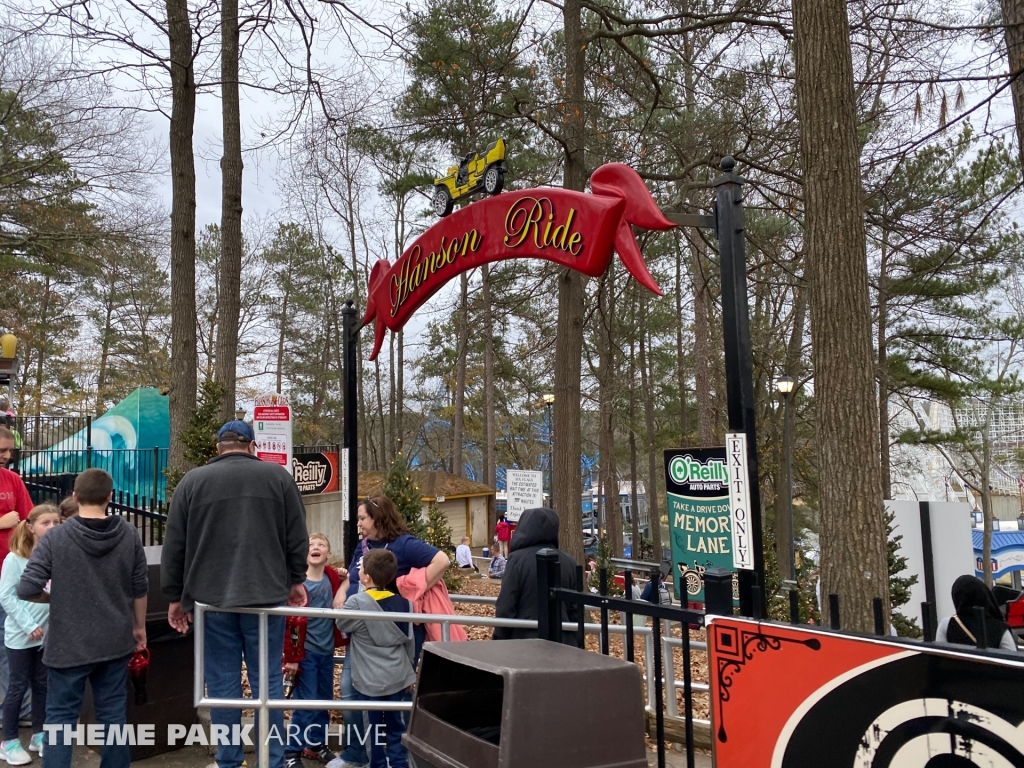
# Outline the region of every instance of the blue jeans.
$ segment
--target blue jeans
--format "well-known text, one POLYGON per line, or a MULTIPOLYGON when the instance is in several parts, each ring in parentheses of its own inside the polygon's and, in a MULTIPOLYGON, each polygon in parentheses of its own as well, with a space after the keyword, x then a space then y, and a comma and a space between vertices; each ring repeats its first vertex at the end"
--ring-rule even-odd
MULTIPOLYGON (((333 655, 314 653, 307 650, 304 659, 299 665, 299 671, 293 696, 293 700, 333 700, 333 687, 334 659, 333 655)), ((317 748, 325 744, 331 717, 327 710, 294 710, 286 753, 299 753, 304 747, 317 748)))
MULTIPOLYGON (((109 661, 66 668, 49 668, 47 686, 46 723, 52 725, 60 724, 70 726, 73 733, 79 718, 87 680, 91 686, 97 723, 108 725, 126 723, 126 714, 129 655, 109 661)), ((59 732, 50 735, 46 742, 43 758, 43 768, 70 768, 72 760, 72 741, 65 742, 64 734, 59 732)), ((125 745, 103 745, 100 768, 128 768, 131 762, 130 747, 125 745)), ((84 738, 84 725, 80 732, 84 738)))
MULTIPOLYGON (((356 765, 366 765, 369 761, 365 744, 359 742, 355 732, 357 728, 359 734, 365 733, 366 725, 366 712, 355 710, 343 710, 343 716, 345 739, 345 746, 340 756, 343 761, 356 765)), ((347 654, 342 670, 340 687, 342 701, 348 701, 357 700, 358 696, 352 684, 351 654, 347 654)))
MULTIPOLYGON (((406 713, 401 711, 390 711, 370 710, 368 714, 370 733, 367 742, 370 746, 370 768, 408 768, 408 757, 406 749, 402 744, 402 736, 406 730, 406 713)), ((355 699, 361 700, 408 701, 410 697, 409 692, 403 691, 387 696, 370 697, 355 691, 355 699)))
MULTIPOLYGON (((205 675, 208 696, 214 698, 242 698, 241 665, 245 661, 252 698, 260 696, 258 632, 258 616, 250 614, 218 613, 210 611, 205 614, 205 675)), ((285 620, 284 616, 269 616, 268 621, 269 695, 271 699, 283 699, 283 681, 279 666, 283 651, 285 620)), ((265 736, 269 738, 270 768, 283 768, 285 736, 283 710, 272 710, 270 715, 271 733, 265 736)), ((243 745, 221 745, 217 747, 216 760, 220 768, 240 768, 244 758, 243 745)), ((226 725, 229 733, 234 733, 232 727, 241 724, 241 710, 211 708, 211 723, 226 725)), ((254 744, 259 745, 258 716, 257 712, 254 744)))
MULTIPOLYGON (((6 619, 6 613, 0 604, 0 703, 5 699, 10 681, 10 669, 5 646, 3 645, 4 627, 6 619)), ((28 692, 23 700, 20 715, 21 719, 27 719, 31 717, 31 694, 28 692)))

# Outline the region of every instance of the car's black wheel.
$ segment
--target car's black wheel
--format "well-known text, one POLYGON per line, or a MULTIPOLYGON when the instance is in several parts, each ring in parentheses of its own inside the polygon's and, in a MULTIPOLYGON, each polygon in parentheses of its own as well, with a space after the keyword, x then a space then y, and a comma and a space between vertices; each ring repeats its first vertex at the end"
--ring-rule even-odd
POLYGON ((435 190, 432 202, 435 213, 440 217, 445 217, 452 212, 454 203, 452 196, 446 186, 438 185, 435 190))
POLYGON ((502 191, 504 178, 504 171, 499 165, 492 165, 487 168, 484 177, 484 188, 487 194, 492 195, 496 195, 502 191))

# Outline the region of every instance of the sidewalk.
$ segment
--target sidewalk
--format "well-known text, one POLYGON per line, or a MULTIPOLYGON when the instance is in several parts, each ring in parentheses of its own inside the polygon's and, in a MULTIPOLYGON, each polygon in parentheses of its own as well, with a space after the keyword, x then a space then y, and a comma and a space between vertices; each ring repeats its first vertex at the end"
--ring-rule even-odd
MULTIPOLYGON (((686 757, 685 752, 678 752, 668 747, 665 754, 666 759, 665 762, 666 768, 687 768, 686 757)), ((695 756, 694 768, 712 768, 713 764, 712 759, 709 755, 698 753, 695 756)), ((656 752, 648 751, 648 762, 649 766, 657 766, 657 756, 656 752)))

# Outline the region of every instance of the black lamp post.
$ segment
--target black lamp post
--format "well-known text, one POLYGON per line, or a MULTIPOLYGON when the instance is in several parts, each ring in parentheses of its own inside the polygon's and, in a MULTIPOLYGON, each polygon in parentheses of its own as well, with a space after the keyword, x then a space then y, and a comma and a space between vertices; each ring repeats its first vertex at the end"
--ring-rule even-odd
POLYGON ((789 376, 781 376, 776 383, 777 390, 782 394, 784 406, 784 427, 785 477, 785 505, 789 529, 789 561, 786 565, 788 570, 788 579, 796 583, 795 550, 795 536, 793 514, 792 491, 792 447, 790 419, 790 400, 795 387, 795 380, 789 376))
POLYGON ((553 495, 553 434, 552 411, 552 406, 555 400, 555 395, 550 394, 544 394, 542 398, 546 408, 546 417, 548 429, 548 440, 549 444, 548 457, 548 480, 549 502, 553 508, 554 504, 553 495))

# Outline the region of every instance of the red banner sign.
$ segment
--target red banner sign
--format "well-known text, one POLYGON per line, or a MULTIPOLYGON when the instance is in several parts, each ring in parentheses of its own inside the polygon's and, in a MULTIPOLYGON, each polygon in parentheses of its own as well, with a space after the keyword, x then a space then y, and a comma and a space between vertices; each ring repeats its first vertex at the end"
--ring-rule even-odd
POLYGON ((1020 692, 1024 683, 1024 663, 1016 653, 976 653, 972 648, 834 633, 804 626, 792 626, 715 616, 708 626, 712 729, 716 767, 723 768, 932 768, 936 766, 1018 766, 1024 764, 1024 706, 1020 692))
POLYGON ((653 230, 671 229, 675 226, 662 215, 639 175, 626 165, 615 163, 601 166, 590 176, 593 195, 556 188, 542 188, 506 193, 477 201, 438 222, 417 238, 393 265, 383 258, 372 267, 364 324, 375 321, 375 343, 370 359, 375 359, 382 345, 385 328, 397 333, 419 307, 454 276, 487 263, 514 258, 541 258, 596 278, 608 268, 613 250, 618 252, 629 273, 652 292, 663 294, 645 264, 630 226, 653 230))

